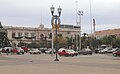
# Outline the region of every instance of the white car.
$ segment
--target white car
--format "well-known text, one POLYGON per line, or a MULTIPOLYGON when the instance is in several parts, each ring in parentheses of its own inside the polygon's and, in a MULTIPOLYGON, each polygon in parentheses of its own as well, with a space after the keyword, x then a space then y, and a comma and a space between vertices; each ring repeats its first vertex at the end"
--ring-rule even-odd
POLYGON ((10 51, 14 48, 10 47, 5 47, 3 48, 2 49, 3 54, 4 53, 8 52, 5 50, 9 49, 8 50, 10 54, 10 51))
POLYGON ((77 56, 78 54, 78 52, 71 49, 68 49, 67 52, 71 54, 73 54, 73 56, 77 56))
POLYGON ((2 52, 2 48, 0 48, 0 52, 2 52))
POLYGON ((106 53, 110 50, 112 50, 112 48, 110 47, 108 47, 104 49, 99 51, 99 53, 106 53))
POLYGON ((118 48, 112 48, 112 49, 107 51, 108 53, 112 53, 120 49, 118 48))
POLYGON ((49 49, 45 51, 45 54, 53 54, 54 53, 55 55, 55 49, 53 49, 49 48, 49 49))
POLYGON ((32 49, 28 52, 31 54, 41 54, 41 51, 37 49, 32 49))

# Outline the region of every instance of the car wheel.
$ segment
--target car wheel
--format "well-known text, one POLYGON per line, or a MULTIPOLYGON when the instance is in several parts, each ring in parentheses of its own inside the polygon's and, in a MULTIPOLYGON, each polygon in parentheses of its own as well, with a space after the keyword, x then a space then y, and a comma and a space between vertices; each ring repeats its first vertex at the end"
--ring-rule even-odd
POLYGON ((24 52, 21 53, 24 54, 24 52))
POLYGON ((74 57, 74 54, 71 54, 72 57, 74 57))
POLYGON ((114 57, 117 57, 117 54, 113 54, 114 57))
POLYGON ((77 54, 74 55, 77 56, 77 54))
POLYGON ((92 53, 89 54, 92 55, 92 53))

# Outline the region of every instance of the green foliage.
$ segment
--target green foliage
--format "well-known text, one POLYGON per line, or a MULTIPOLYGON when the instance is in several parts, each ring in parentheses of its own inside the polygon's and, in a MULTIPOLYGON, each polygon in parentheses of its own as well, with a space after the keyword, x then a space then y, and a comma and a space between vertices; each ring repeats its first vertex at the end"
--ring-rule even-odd
MULTIPOLYGON (((87 48, 85 47, 90 46, 91 49, 91 47, 94 48, 98 47, 98 45, 106 44, 107 45, 112 45, 114 47, 119 47, 120 49, 120 38, 117 38, 117 37, 113 35, 109 36, 106 36, 100 39, 97 39, 85 36, 88 34, 84 33, 84 35, 81 39, 82 42, 81 45, 82 48, 87 48)), ((36 42, 34 41, 30 43, 26 43, 22 42, 18 43, 18 46, 26 46, 30 48, 42 48, 40 47, 45 48, 43 47, 51 48, 51 41, 44 40, 40 40, 40 42, 36 42)), ((73 45, 76 46, 76 38, 73 39, 72 37, 66 37, 65 40, 62 36, 58 36, 58 43, 57 41, 58 45, 58 48, 63 47, 67 47, 68 49, 68 47, 73 45)), ((56 46, 56 42, 54 38, 54 48, 56 46)), ((77 38, 78 40, 79 42, 79 38, 77 38)))
POLYGON ((116 38, 115 40, 115 44, 114 47, 116 47, 120 48, 120 38, 116 38))
POLYGON ((66 37, 66 43, 68 47, 71 46, 72 46, 72 37, 68 38, 70 37, 66 37))
POLYGON ((106 45, 110 44, 109 38, 106 36, 100 39, 103 44, 108 44, 106 45))
POLYGON ((33 43, 29 43, 28 42, 27 47, 32 48, 39 48, 40 46, 41 45, 35 42, 31 42, 33 43))
POLYGON ((20 42, 18 44, 19 47, 24 46, 28 45, 26 44, 28 43, 20 42))
POLYGON ((118 38, 114 35, 109 35, 111 36, 106 36, 100 39, 100 40, 102 43, 103 44, 112 45, 114 47, 120 47, 120 38, 118 38))
POLYGON ((101 40, 103 44, 107 44, 108 46, 108 44, 113 45, 113 44, 116 39, 116 37, 112 35, 110 36, 106 36, 102 38, 101 39, 101 40))

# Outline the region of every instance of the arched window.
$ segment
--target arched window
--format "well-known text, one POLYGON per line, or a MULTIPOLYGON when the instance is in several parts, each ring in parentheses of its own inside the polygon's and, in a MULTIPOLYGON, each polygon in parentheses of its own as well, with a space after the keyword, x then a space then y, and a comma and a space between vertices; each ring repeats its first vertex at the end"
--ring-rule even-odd
POLYGON ((16 37, 15 36, 15 32, 12 33, 12 38, 16 37))
POLYGON ((52 39, 52 33, 50 33, 49 36, 50 39, 52 39))
POLYGON ((43 40, 44 36, 44 34, 40 34, 40 40, 43 40))

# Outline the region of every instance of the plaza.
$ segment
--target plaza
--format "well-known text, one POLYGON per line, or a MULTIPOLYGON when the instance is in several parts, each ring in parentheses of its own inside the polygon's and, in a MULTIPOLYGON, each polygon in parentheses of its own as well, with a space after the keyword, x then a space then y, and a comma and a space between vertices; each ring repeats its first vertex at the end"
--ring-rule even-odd
POLYGON ((54 56, 47 54, 33 55, 26 53, 28 54, 20 55, 11 55, 7 56, 6 54, 2 54, 0 57, 0 74, 108 74, 106 73, 112 74, 116 74, 120 73, 120 57, 114 57, 110 54, 106 55, 107 54, 101 54, 85 55, 79 55, 75 57, 59 57, 59 60, 61 61, 54 61, 55 57, 55 54, 54 56))

